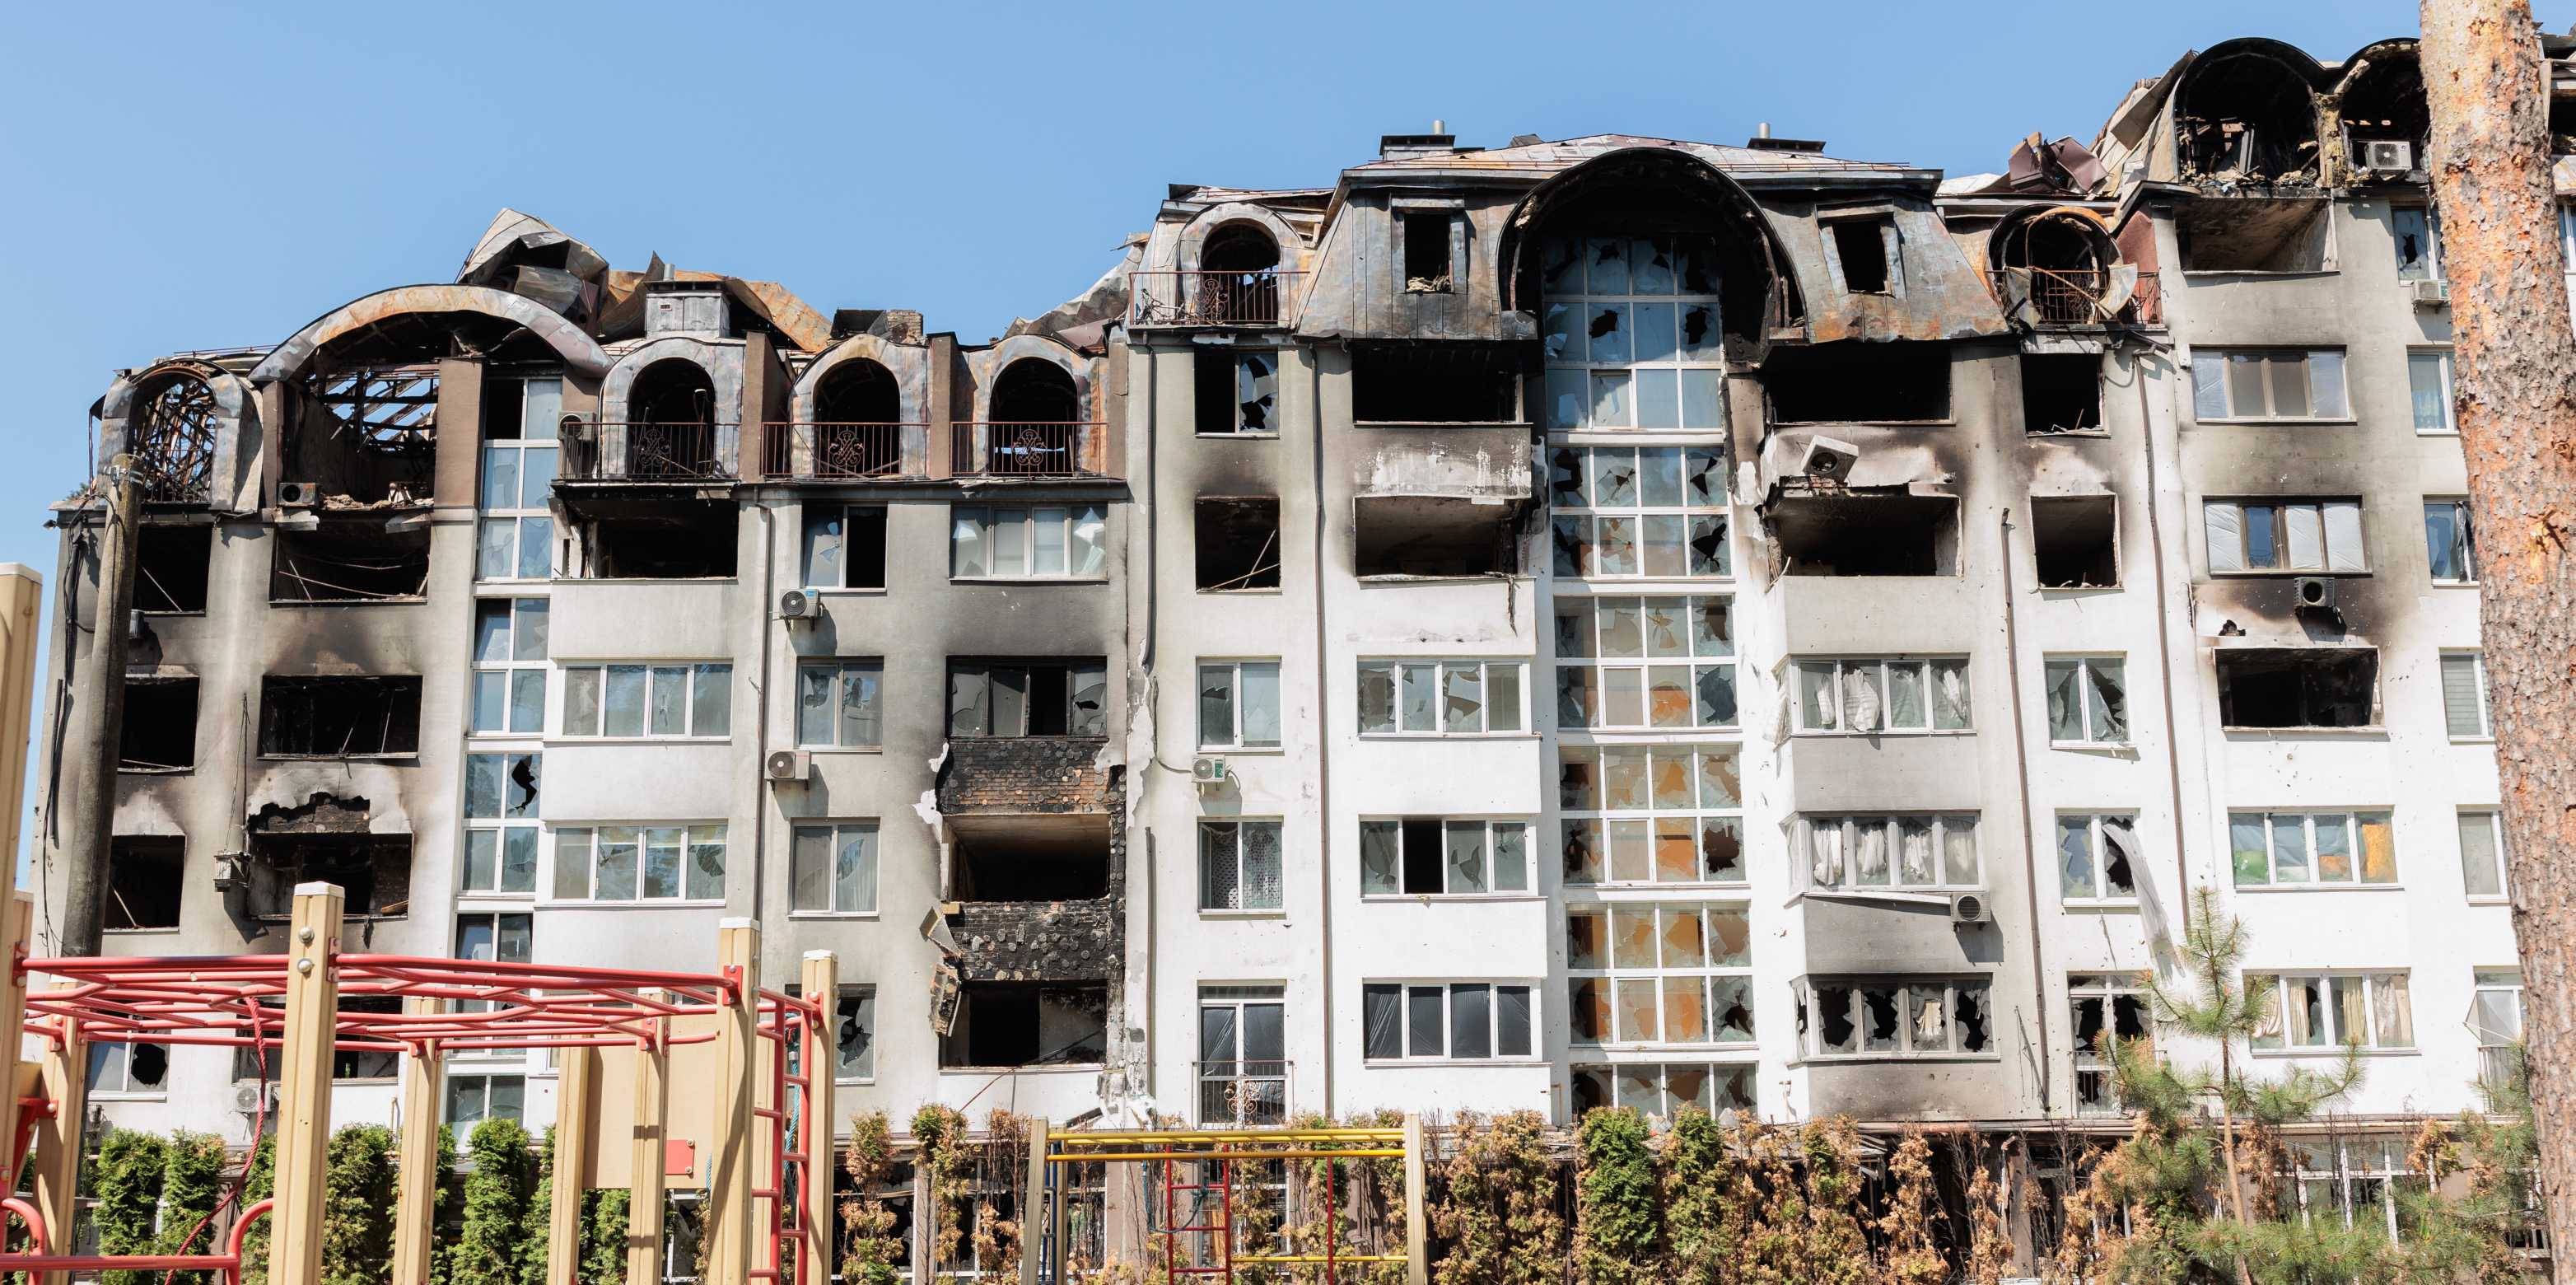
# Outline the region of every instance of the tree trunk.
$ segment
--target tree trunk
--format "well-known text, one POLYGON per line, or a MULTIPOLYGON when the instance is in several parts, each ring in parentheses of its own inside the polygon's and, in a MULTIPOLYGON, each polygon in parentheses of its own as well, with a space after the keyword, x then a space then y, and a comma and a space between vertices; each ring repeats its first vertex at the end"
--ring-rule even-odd
MULTIPOLYGON (((2234 1128, 2232 1106, 2229 1096, 2235 1086, 2230 1041, 2222 1038, 2220 1045, 2221 1068, 2218 1095, 2229 1202, 2235 1220, 2241 1227, 2250 1226, 2251 1222, 2240 1172, 2236 1133, 2234 1128)), ((2235 1263, 2235 1273, 2240 1285, 2252 1285, 2250 1268, 2240 1256, 2235 1263)))
POLYGON ((2457 419, 2468 468, 2481 588, 2482 631, 2490 686, 2515 928, 2525 981, 2525 1033, 2542 1184, 2558 1282, 2576 1282, 2576 988, 2576 755, 2569 738, 2576 721, 2576 413, 2576 342, 2557 238, 2548 138, 2546 69, 2527 0, 2422 0, 2422 70, 2432 122, 2429 152, 2455 331, 2457 419))

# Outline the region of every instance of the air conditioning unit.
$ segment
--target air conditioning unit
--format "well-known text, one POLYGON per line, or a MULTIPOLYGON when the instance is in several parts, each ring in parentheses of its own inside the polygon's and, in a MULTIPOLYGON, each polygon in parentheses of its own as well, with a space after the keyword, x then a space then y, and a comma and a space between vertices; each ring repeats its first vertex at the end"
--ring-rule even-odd
POLYGON ((1953 893, 1948 901, 1951 921, 1958 924, 1976 924, 1992 922, 1991 908, 1986 895, 1981 892, 1953 893))
POLYGON ((784 620, 814 620, 820 617, 819 598, 809 590, 789 590, 781 593, 777 606, 777 617, 784 620))
POLYGON ((1228 779, 1228 768, 1225 758, 1210 756, 1197 756, 1192 759, 1191 772, 1193 783, 1203 789, 1210 788, 1223 784, 1228 779))
POLYGON ((2396 140, 2366 140, 2363 145, 2362 169, 2369 172, 2402 174, 2414 170, 2414 147, 2412 141, 2396 140))
POLYGON ((2412 280, 2407 283, 2410 298, 2416 308, 2425 309, 2448 306, 2449 296, 2447 281, 2440 279, 2412 280))
POLYGON ((1809 477, 1839 482, 1847 479, 1858 458, 1859 448, 1851 443, 1825 436, 1817 436, 1809 441, 1800 470, 1809 477))
POLYGON ((770 752, 765 761, 765 778, 773 783, 804 782, 811 778, 812 758, 810 752, 798 750, 778 750, 770 752))
POLYGON ((308 509, 315 507, 319 500, 319 483, 306 481, 302 482, 280 482, 278 489, 278 504, 279 508, 308 509))
POLYGON ((274 1108, 279 1099, 279 1084, 272 1081, 237 1081, 234 1086, 233 1108, 239 1113, 245 1115, 257 1115, 274 1108))
POLYGON ((2295 607, 2299 610, 2330 610, 2335 606, 2336 584, 2332 578, 2317 576, 2301 576, 2295 580, 2295 607))

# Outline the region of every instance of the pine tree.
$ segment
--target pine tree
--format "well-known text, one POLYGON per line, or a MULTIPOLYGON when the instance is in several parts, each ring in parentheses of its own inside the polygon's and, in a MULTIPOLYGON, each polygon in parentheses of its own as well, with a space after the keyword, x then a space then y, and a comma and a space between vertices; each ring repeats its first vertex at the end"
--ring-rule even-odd
MULTIPOLYGON (((160 1229, 155 1252, 170 1254, 220 1252, 230 1229, 228 1224, 218 1226, 213 1217, 222 1198, 226 1155, 222 1140, 212 1135, 182 1132, 173 1135, 165 1142, 160 1229)), ((170 1278, 177 1285, 210 1285, 214 1274, 205 1272, 178 1272, 170 1278)))
MULTIPOLYGON (((157 1245, 157 1216, 163 1185, 165 1146, 159 1138, 143 1133, 111 1129, 103 1139, 97 1158, 92 1217, 101 1254, 131 1255, 152 1253, 157 1245)), ((136 1271, 101 1272, 100 1285, 156 1285, 156 1274, 136 1271)))
POLYGON ((1582 1279, 1595 1285, 1639 1285, 1658 1280, 1662 1230, 1656 1180, 1645 1122, 1633 1109, 1623 1107, 1593 1110, 1585 1115, 1578 1130, 1579 1156, 1577 1246, 1582 1279))
POLYGON ((330 1139, 325 1184, 322 1285, 384 1285, 390 1278, 390 1258, 394 1245, 394 1209, 397 1180, 393 1133, 380 1126, 356 1125, 342 1129, 330 1139))
POLYGON ((478 1124, 467 1141, 474 1169, 464 1182, 462 1222, 448 1266, 448 1285, 520 1285, 526 1212, 535 1186, 535 1167, 526 1130, 515 1120, 494 1117, 478 1124))

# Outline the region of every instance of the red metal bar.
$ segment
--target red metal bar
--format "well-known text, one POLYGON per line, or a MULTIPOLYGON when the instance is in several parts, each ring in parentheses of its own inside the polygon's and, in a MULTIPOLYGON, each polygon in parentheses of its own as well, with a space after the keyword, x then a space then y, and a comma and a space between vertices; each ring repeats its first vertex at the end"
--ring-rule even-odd
POLYGON ((30 1201, 20 1197, 11 1196, 0 1199, 0 1211, 15 1214, 28 1226, 30 1238, 38 1254, 50 1253, 51 1247, 51 1237, 41 1210, 30 1201))

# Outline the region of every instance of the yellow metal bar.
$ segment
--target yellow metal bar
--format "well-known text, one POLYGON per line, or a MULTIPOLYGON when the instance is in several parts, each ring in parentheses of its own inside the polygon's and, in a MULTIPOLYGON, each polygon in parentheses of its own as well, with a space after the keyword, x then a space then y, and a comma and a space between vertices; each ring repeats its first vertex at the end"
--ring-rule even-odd
POLYGON ((1405 1154, 1399 1149, 1375 1148, 1342 1150, 1290 1149, 1210 1151, 1151 1151, 1104 1153, 1052 1154, 1047 1157, 1048 1163, 1063 1164, 1122 1161, 1282 1160, 1398 1158, 1405 1154))
POLYGON ((1337 1253, 1328 1258, 1319 1254, 1295 1255, 1233 1255, 1233 1261, 1239 1263, 1321 1263, 1329 1261, 1338 1263, 1397 1262, 1407 1261, 1407 1256, 1402 1254, 1385 1254, 1369 1255, 1337 1253))
POLYGON ((1399 1142, 1406 1136, 1402 1128, 1354 1128, 1321 1130, 1210 1130, 1079 1132, 1055 1134, 1053 1140, 1059 1145, 1162 1145, 1205 1142, 1239 1141, 1262 1142, 1325 1142, 1358 1141, 1399 1142))

